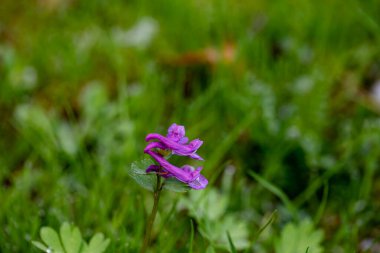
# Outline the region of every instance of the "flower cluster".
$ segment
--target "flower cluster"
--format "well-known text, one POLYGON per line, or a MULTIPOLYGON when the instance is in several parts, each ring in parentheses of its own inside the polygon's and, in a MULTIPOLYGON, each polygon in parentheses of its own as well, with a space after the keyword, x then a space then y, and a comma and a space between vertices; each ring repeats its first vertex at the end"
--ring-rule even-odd
POLYGON ((204 176, 200 174, 202 167, 196 169, 189 165, 185 165, 180 168, 173 165, 167 161, 163 155, 164 151, 169 151, 172 155, 186 156, 198 160, 204 160, 196 153, 198 149, 203 143, 203 141, 196 139, 189 142, 188 138, 185 135, 185 127, 174 123, 169 127, 167 136, 166 137, 156 133, 147 134, 146 139, 147 142, 154 140, 155 141, 149 143, 144 150, 144 153, 148 154, 156 161, 158 165, 152 165, 147 168, 146 172, 154 172, 166 178, 173 177, 180 181, 185 183, 194 189, 203 189, 208 185, 208 181, 204 176))

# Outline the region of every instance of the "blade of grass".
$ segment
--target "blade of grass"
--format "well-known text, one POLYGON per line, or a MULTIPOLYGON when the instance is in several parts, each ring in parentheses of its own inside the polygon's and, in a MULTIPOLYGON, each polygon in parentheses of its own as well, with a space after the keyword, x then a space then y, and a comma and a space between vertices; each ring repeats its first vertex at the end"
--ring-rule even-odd
POLYGON ((276 218, 277 214, 277 210, 276 210, 272 212, 271 216, 270 216, 268 221, 264 224, 265 225, 261 227, 255 236, 255 242, 259 236, 269 225, 273 223, 276 218))
POLYGON ((167 212, 167 213, 162 220, 163 220, 163 221, 160 226, 160 230, 159 231, 165 230, 164 229, 164 227, 167 226, 168 223, 173 214, 175 213, 177 205, 179 201, 179 198, 176 198, 169 212, 167 212))
POLYGON ((189 253, 192 253, 193 252, 193 248, 194 232, 194 222, 191 218, 190 220, 191 230, 189 246, 189 253))
POLYGON ((329 192, 328 184, 329 183, 325 182, 324 187, 322 200, 320 205, 317 211, 317 213, 314 220, 314 223, 317 224, 319 223, 326 208, 328 196, 328 190, 329 192))
POLYGON ((379 34, 380 30, 380 26, 379 25, 374 18, 361 7, 360 7, 358 3, 357 2, 356 9, 357 13, 362 17, 363 22, 378 41, 380 39, 379 34))
POLYGON ((248 253, 249 251, 249 250, 253 248, 254 244, 257 240, 260 235, 268 226, 274 222, 277 216, 277 210, 274 210, 270 216, 267 222, 261 227, 260 228, 255 235, 251 242, 250 247, 249 247, 243 252, 248 253))
POLYGON ((293 203, 294 203, 295 207, 299 207, 305 203, 323 184, 325 182, 334 175, 339 172, 344 165, 346 161, 342 161, 334 167, 329 170, 326 171, 322 176, 318 177, 309 185, 307 189, 303 192, 295 199, 293 203))
MULTIPOLYGON (((208 160, 207 167, 209 171, 213 171, 213 175, 211 177, 209 181, 209 186, 213 185, 216 180, 223 171, 224 166, 219 166, 218 168, 214 168, 219 164, 227 151, 233 146, 233 144, 238 138, 241 134, 256 118, 254 114, 249 114, 237 125, 223 141, 220 145, 218 145, 216 149, 208 160)), ((198 200, 199 203, 206 195, 206 191, 202 191, 202 194, 198 200)))
POLYGON ((227 230, 227 235, 230 247, 232 253, 236 253, 237 252, 232 240, 232 239, 229 232, 227 230))
POLYGON ((250 170, 249 175, 251 176, 261 185, 279 198, 283 203, 291 214, 293 218, 293 219, 298 220, 297 211, 296 213, 296 208, 283 191, 268 181, 260 176, 256 173, 250 170))
POLYGON ((238 138, 244 130, 245 129, 253 122, 255 118, 255 114, 248 114, 227 136, 217 147, 210 158, 208 159, 207 166, 209 170, 209 171, 213 171, 213 174, 209 181, 209 185, 212 185, 218 177, 221 172, 223 171, 223 167, 221 166, 217 168, 216 167, 220 162, 224 156, 233 145, 233 144, 238 138))

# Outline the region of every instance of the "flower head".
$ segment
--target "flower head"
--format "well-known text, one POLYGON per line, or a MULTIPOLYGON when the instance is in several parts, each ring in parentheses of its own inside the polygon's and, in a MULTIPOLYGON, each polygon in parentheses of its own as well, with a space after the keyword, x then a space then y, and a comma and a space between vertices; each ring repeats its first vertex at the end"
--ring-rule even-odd
POLYGON ((187 144, 185 143, 180 143, 179 141, 183 140, 187 137, 183 137, 178 141, 178 142, 171 138, 165 137, 157 133, 147 134, 145 141, 157 140, 157 142, 153 142, 149 144, 148 145, 145 149, 144 151, 153 147, 163 149, 167 149, 171 150, 173 154, 181 156, 188 156, 194 159, 198 160, 202 160, 204 159, 197 154, 196 153, 199 148, 203 143, 203 141, 196 139, 187 144))
POLYGON ((202 169, 202 167, 198 167, 197 169, 194 169, 194 167, 188 165, 184 165, 183 167, 182 165, 182 170, 192 173, 195 171, 198 171, 199 173, 197 177, 195 179, 188 183, 189 186, 194 189, 203 189, 207 186, 208 182, 208 181, 204 176, 200 174, 200 172, 202 169))
POLYGON ((188 138, 185 135, 185 130, 184 126, 178 125, 175 123, 174 123, 169 127, 167 137, 168 138, 178 143, 183 144, 187 143, 188 142, 188 138))
POLYGON ((189 165, 185 165, 180 168, 169 163, 163 156, 161 150, 170 150, 174 155, 185 156, 198 160, 204 160, 196 152, 203 143, 204 142, 198 139, 190 141, 187 145, 188 139, 185 135, 185 127, 174 123, 169 127, 167 136, 165 137, 156 133, 148 134, 146 137, 146 141, 156 140, 156 141, 149 143, 144 150, 144 152, 152 157, 159 165, 152 165, 147 168, 147 172, 154 172, 166 178, 173 177, 187 184, 194 189, 204 189, 208 183, 207 179, 200 174, 202 167, 195 169, 189 165))

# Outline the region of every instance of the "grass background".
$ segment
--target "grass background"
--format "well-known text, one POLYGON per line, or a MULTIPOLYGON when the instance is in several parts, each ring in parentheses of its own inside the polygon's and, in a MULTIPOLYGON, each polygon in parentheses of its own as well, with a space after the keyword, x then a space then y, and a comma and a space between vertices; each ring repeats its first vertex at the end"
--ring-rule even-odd
POLYGON ((86 239, 99 230, 112 240, 108 252, 137 252, 141 244, 147 214, 152 204, 151 194, 137 185, 127 174, 127 169, 133 161, 143 159, 144 137, 149 132, 165 133, 168 126, 173 122, 185 125, 189 138, 200 138, 205 141, 198 153, 205 158, 204 173, 211 181, 206 191, 186 194, 165 192, 161 200, 159 216, 155 226, 152 252, 229 252, 226 236, 227 230, 240 252, 305 252, 309 245, 309 252, 379 252, 380 234, 379 226, 380 194, 379 168, 380 142, 379 102, 376 98, 376 84, 380 79, 380 1, 357 1, 323 0, 319 2, 295 0, 287 1, 160 1, 116 1, 2 0, 0 11, 0 252, 38 252, 29 241, 38 239, 39 227, 48 225, 57 228, 63 221, 71 221, 79 227, 86 239), (276 209, 275 219, 258 237, 258 232, 276 209), (194 241, 190 243, 191 219, 194 224, 194 241))

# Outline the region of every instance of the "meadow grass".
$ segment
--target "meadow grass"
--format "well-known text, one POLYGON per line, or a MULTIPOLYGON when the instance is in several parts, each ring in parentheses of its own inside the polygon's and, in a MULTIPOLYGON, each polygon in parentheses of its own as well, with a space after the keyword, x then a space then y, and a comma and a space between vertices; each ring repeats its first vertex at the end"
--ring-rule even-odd
POLYGON ((324 0, 318 2, 297 0, 285 1, 181 1, 177 0, 163 1, 57 1, 53 0, 27 1, 2 0, 0 11, 0 252, 39 252, 30 242, 39 239, 39 230, 43 225, 58 229, 62 223, 68 221, 78 226, 86 240, 99 231, 112 240, 106 252, 138 252, 142 243, 146 221, 153 203, 152 194, 140 187, 129 177, 127 171, 132 162, 143 159, 144 136, 152 131, 164 134, 169 125, 175 122, 186 126, 188 136, 205 140, 198 153, 205 158, 203 173, 211 182, 203 192, 177 193, 163 191, 152 237, 152 252, 310 252, 379 252, 379 204, 380 186, 379 176, 380 138, 379 103, 373 94, 380 77, 380 5, 378 1, 324 0))

